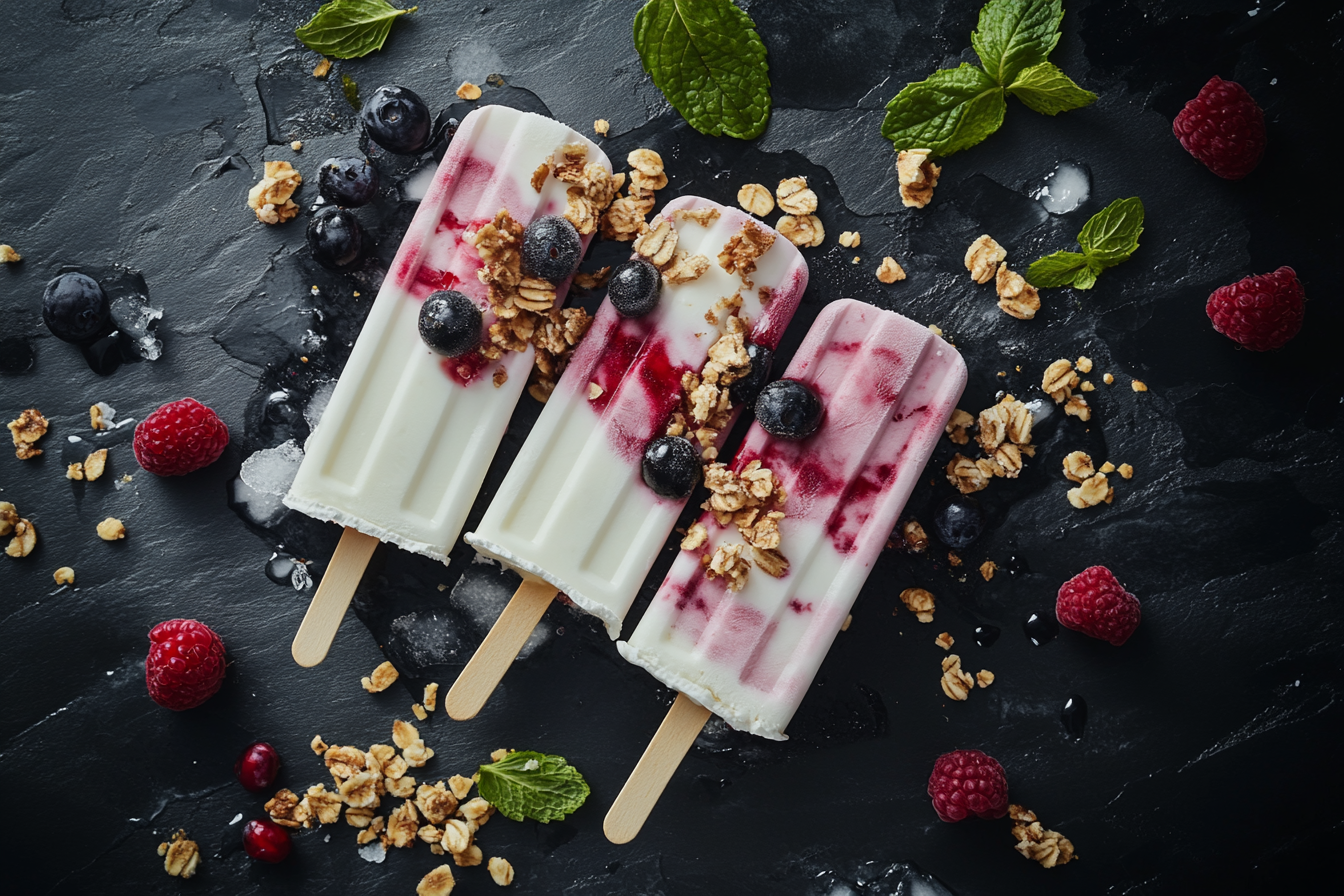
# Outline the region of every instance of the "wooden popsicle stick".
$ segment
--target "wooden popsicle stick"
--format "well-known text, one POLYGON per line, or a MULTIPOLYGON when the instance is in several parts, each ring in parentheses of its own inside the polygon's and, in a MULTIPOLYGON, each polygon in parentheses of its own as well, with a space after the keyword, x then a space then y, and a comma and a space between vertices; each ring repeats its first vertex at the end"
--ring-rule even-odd
POLYGON ((346 527, 292 644, 292 655, 298 664, 305 667, 317 666, 324 660, 374 550, 380 541, 353 528, 346 527))
POLYGON ((475 717, 487 701, 528 639, 559 590, 548 582, 535 579, 524 579, 484 640, 450 689, 444 701, 444 709, 451 718, 461 721, 475 717))
POLYGON ((669 781, 710 716, 711 711, 680 692, 668 713, 605 817, 603 827, 608 840, 618 845, 627 843, 638 834, 669 781))

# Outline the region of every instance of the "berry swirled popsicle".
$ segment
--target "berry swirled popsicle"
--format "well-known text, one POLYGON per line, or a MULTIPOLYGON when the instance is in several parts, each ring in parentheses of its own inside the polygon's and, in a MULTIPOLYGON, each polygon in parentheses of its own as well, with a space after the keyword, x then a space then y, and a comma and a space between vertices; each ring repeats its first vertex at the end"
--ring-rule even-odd
POLYGON ((806 288, 807 267, 796 247, 744 212, 688 195, 671 201, 634 243, 634 257, 611 275, 608 297, 475 531, 464 536, 480 553, 499 560, 524 575, 523 584, 446 697, 444 707, 452 718, 471 718, 482 707, 555 594, 562 591, 574 605, 602 620, 613 638, 700 477, 701 463, 712 460, 737 415, 768 376, 770 359, 806 288))
POLYGON ((603 828, 614 843, 632 839, 712 711, 740 730, 780 740, 889 537, 965 386, 966 366, 957 351, 926 328, 894 313, 846 298, 824 308, 781 379, 767 386, 756 402, 756 420, 731 464, 707 469, 708 511, 692 526, 662 586, 627 641, 617 643, 622 655, 680 693, 607 817, 603 828))
POLYGON ((292 653, 302 666, 316 665, 325 656, 373 549, 380 540, 446 562, 534 364, 544 356, 554 368, 581 335, 589 320, 582 310, 561 309, 571 276, 595 228, 595 215, 609 203, 621 181, 600 149, 577 132, 549 118, 500 106, 486 106, 466 115, 406 233, 324 413, 305 446, 305 457, 284 503, 291 508, 346 528, 296 638, 292 653), (528 253, 541 259, 538 265, 523 262, 528 253))

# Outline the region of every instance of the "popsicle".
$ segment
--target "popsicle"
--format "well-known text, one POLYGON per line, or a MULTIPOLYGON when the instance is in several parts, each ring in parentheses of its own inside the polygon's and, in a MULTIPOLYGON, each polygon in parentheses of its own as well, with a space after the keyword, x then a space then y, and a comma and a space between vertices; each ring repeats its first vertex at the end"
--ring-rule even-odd
MULTIPOLYGON (((446 562, 533 366, 534 346, 524 341, 500 351, 492 324, 499 324, 501 263, 497 244, 478 239, 479 234, 499 235, 513 220, 515 231, 544 215, 564 215, 573 203, 583 206, 592 190, 611 192, 607 183, 593 187, 590 180, 610 180, 611 164, 599 148, 568 126, 542 116, 499 106, 486 106, 466 115, 404 237, 328 405, 305 446, 305 457, 284 502, 291 508, 346 528, 294 642, 293 655, 302 666, 316 665, 325 656, 373 549, 381 541, 446 562), (426 298, 445 289, 463 294, 482 311, 479 347, 450 358, 434 350, 421 338, 420 311, 426 298), (573 166, 568 181, 556 176, 556 159, 584 156, 591 176, 576 187, 573 166)), ((554 284, 554 308, 562 305, 570 279, 554 284)), ((594 228, 580 238, 585 248, 594 228)))
POLYGON ((712 711, 737 729, 780 740, 888 539, 964 388, 967 370, 958 352, 928 329, 896 314, 853 300, 840 300, 822 310, 784 375, 820 398, 820 421, 814 433, 802 439, 774 437, 763 428, 760 413, 730 466, 711 475, 711 509, 692 527, 677 559, 630 638, 617 644, 622 655, 680 693, 671 711, 607 816, 604 828, 612 842, 627 842, 635 834, 712 711), (778 512, 775 548, 758 549, 759 526, 741 525, 778 512), (732 499, 741 483, 763 483, 740 510, 729 511, 738 501, 713 502, 716 494, 732 499))
POLYGON ((777 232, 742 212, 699 197, 685 196, 669 202, 635 246, 633 266, 643 257, 661 265, 661 294, 651 312, 629 317, 616 307, 624 298, 616 272, 607 298, 475 531, 464 536, 481 554, 497 559, 524 575, 524 582, 444 701, 452 718, 470 718, 482 707, 557 592, 603 621, 613 639, 690 494, 660 495, 645 481, 642 461, 649 442, 669 434, 691 437, 698 452, 713 458, 743 405, 729 398, 745 355, 732 357, 747 344, 774 350, 807 285, 807 267, 798 250, 777 232), (676 238, 675 248, 667 245, 664 227, 676 238))

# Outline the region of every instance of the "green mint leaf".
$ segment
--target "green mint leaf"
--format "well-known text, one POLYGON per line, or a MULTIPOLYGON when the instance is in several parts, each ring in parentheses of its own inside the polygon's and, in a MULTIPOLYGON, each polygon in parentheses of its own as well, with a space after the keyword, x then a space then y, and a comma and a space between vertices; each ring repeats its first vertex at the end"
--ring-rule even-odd
POLYGON ((415 11, 418 7, 397 9, 384 0, 332 0, 322 6, 312 18, 294 32, 300 41, 310 49, 326 56, 343 59, 360 57, 382 48, 388 36, 394 19, 415 11))
POLYGON ((771 112, 770 85, 766 50, 750 17, 729 0, 650 0, 634 18, 634 43, 643 66, 667 99, 694 129, 709 135, 753 139, 763 133, 771 112))
POLYGON ((1096 101, 1097 95, 1080 87, 1061 70, 1049 62, 1042 62, 1020 72, 1007 89, 1027 106, 1037 112, 1052 116, 1062 112, 1083 107, 1096 101))
POLYGON ((892 141, 897 150, 928 148, 934 155, 944 156, 974 146, 998 129, 1002 122, 1006 106, 1003 89, 979 68, 964 63, 956 69, 939 70, 924 81, 909 84, 889 102, 881 133, 892 141))
POLYGON ((1091 289, 1097 281, 1098 273, 1091 265, 1089 265, 1079 270, 1072 285, 1075 289, 1084 290, 1091 289))
POLYGON ((516 821, 530 818, 544 823, 562 819, 579 808, 590 794, 590 788, 580 773, 562 757, 530 751, 514 751, 499 761, 480 766, 478 784, 479 794, 506 816, 516 821))
POLYGON ((1089 270, 1086 256, 1080 253, 1068 251, 1058 251, 1031 264, 1025 276, 1027 281, 1038 288, 1052 288, 1076 284, 1076 280, 1084 272, 1089 270))
POLYGON ((1061 0, 991 0, 981 9, 977 29, 970 38, 987 75, 1002 87, 1013 82, 1021 71, 1044 62, 1059 40, 1059 25, 1063 15, 1061 0))
POLYGON ((1091 265, 1098 270, 1113 266, 1128 259, 1138 247, 1138 239, 1143 229, 1144 209, 1138 196, 1114 201, 1091 218, 1084 226, 1078 237, 1078 242, 1091 265))

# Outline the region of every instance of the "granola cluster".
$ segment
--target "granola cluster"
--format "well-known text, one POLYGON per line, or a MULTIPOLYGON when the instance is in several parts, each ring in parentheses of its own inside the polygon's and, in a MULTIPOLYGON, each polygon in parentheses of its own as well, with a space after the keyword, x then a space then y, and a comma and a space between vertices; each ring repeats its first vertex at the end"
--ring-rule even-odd
POLYGON ((942 169, 928 160, 932 152, 927 149, 911 149, 898 152, 897 161, 897 173, 900 196, 904 207, 923 208, 930 202, 942 169))
POLYGON ((681 405, 672 413, 665 435, 690 437, 700 446, 702 458, 709 463, 717 458, 716 438, 729 423, 733 406, 730 397, 730 385, 751 373, 751 365, 746 346, 749 325, 747 319, 739 315, 740 299, 735 298, 728 305, 729 313, 725 321, 725 332, 710 346, 706 362, 699 373, 684 372, 681 379, 681 405))
MULTIPOLYGON (((945 468, 948 479, 963 495, 983 490, 994 477, 1017 478, 1022 470, 1024 457, 1034 456, 1035 448, 1031 443, 1033 420, 1030 410, 1012 395, 1005 395, 997 404, 981 412, 975 420, 978 430, 975 438, 985 456, 974 460, 958 452, 945 468)), ((970 427, 973 420, 967 412, 956 409, 945 430, 955 444, 968 444, 970 427)))
POLYGON ((925 589, 915 587, 904 589, 900 594, 900 599, 907 609, 915 614, 920 623, 932 623, 935 606, 934 595, 925 589))
MULTIPOLYGON (((735 525, 744 543, 721 543, 711 555, 703 555, 701 560, 708 578, 725 578, 730 591, 740 591, 745 586, 752 563, 768 575, 778 578, 788 573, 789 562, 779 549, 781 544, 780 522, 785 518, 786 490, 776 476, 758 460, 752 460, 738 474, 720 462, 705 467, 705 484, 711 495, 701 506, 712 513, 721 526, 735 525)), ((692 525, 682 545, 684 549, 695 550, 707 540, 707 532, 702 523, 692 525)))
POLYGON ((108 449, 102 448, 91 452, 83 462, 76 462, 67 466, 66 478, 71 480, 94 481, 101 477, 105 471, 108 449))
POLYGON ((876 276, 879 281, 885 284, 889 284, 906 279, 906 273, 902 267, 890 256, 885 256, 876 271, 876 276))
POLYGON ((672 213, 670 219, 659 216, 647 224, 642 224, 643 228, 634 240, 632 247, 637 254, 660 271, 664 282, 670 285, 681 285, 696 280, 709 269, 710 262, 708 258, 699 254, 692 255, 677 247, 679 236, 674 224, 675 220, 691 220, 706 227, 720 216, 718 210, 711 208, 695 209, 681 209, 672 213))
POLYGON ((1066 415, 1074 416, 1085 422, 1090 420, 1091 409, 1083 395, 1074 395, 1072 390, 1093 391, 1092 383, 1080 379, 1074 368, 1085 373, 1091 369, 1091 361, 1085 357, 1081 357, 1076 364, 1066 359, 1057 360, 1048 366, 1044 372, 1042 380, 1042 389, 1058 404, 1062 405, 1066 415))
MULTIPOLYGON (((987 688, 994 680, 995 676, 987 670, 982 670, 973 677, 962 669, 960 655, 950 654, 941 661, 942 677, 940 681, 942 689, 946 696, 955 701, 965 701, 974 687, 987 688)), ((946 649, 950 648, 952 641, 950 634, 944 633, 938 637, 947 639, 946 649)))
POLYGON ((999 298, 998 305, 1004 312, 1019 319, 1027 320, 1032 319, 1041 307, 1038 290, 1020 275, 1010 270, 1005 262, 1007 251, 991 237, 984 233, 969 246, 964 258, 965 265, 976 283, 983 284, 995 279, 997 293, 999 298))
POLYGON ((249 190, 247 203, 262 223, 274 225, 290 220, 298 215, 300 208, 291 198, 302 182, 302 176, 286 161, 266 161, 264 167, 264 177, 249 190))
POLYGON ((1091 457, 1083 451, 1074 451, 1064 457, 1063 464, 1063 471, 1066 478, 1079 485, 1069 489, 1067 494, 1070 504, 1079 510, 1103 503, 1110 504, 1114 496, 1114 489, 1109 483, 1106 473, 1114 471, 1115 467, 1108 462, 1099 470, 1094 468, 1091 457))
POLYGON ((20 558, 28 555, 35 549, 37 537, 35 528, 30 520, 20 517, 14 505, 6 501, 0 501, 0 536, 13 535, 5 550, 6 555, 15 558, 20 558))
POLYGON ((200 854, 198 844, 186 837, 185 831, 180 829, 172 838, 170 842, 161 843, 158 848, 158 854, 164 857, 164 869, 171 876, 187 879, 195 874, 200 862, 200 854))
POLYGON ((35 443, 45 435, 49 427, 49 423, 39 410, 31 408, 23 411, 19 417, 7 424, 11 434, 16 456, 20 460, 30 459, 41 455, 43 450, 35 447, 35 443))
POLYGON ((725 244, 718 257, 718 263, 727 273, 739 276, 745 288, 750 289, 754 284, 750 277, 756 269, 756 261, 767 253, 774 244, 775 234, 759 227, 748 220, 725 244))
POLYGON ((1020 854, 1048 868, 1066 864, 1076 857, 1073 845, 1069 839, 1059 832, 1044 829, 1034 813, 1017 804, 1011 804, 1009 808, 1009 818, 1015 822, 1012 833, 1017 842, 1014 847, 1020 854))
POLYGON ((629 185, 625 196, 619 196, 619 190, 626 185, 627 174, 619 173, 612 176, 611 196, 600 212, 599 226, 604 237, 621 241, 634 240, 646 227, 645 219, 655 206, 655 191, 666 187, 668 181, 662 158, 655 150, 640 148, 629 152, 626 160, 631 169, 628 179, 629 185))

